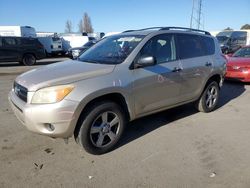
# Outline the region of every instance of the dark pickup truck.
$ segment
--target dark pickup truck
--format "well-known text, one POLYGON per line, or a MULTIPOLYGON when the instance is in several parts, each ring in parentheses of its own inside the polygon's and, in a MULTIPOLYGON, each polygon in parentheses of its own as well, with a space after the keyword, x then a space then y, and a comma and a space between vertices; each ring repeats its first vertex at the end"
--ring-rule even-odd
POLYGON ((14 37, 10 37, 0 36, 0 62, 19 62, 22 64, 29 66, 36 64, 36 60, 38 60, 46 57, 45 51, 43 45, 35 38, 14 37))

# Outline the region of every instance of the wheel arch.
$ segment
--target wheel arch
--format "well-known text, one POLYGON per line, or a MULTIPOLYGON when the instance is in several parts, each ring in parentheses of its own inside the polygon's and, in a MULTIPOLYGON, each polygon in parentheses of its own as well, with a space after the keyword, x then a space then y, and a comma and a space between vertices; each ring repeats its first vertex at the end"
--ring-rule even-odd
POLYGON ((96 103, 103 101, 110 101, 114 102, 120 106, 124 110, 127 121, 130 121, 132 116, 131 111, 129 105, 126 101, 126 100, 125 96, 120 93, 116 92, 112 93, 105 94, 94 98, 93 98, 84 105, 80 105, 80 114, 78 117, 76 124, 74 128, 74 137, 76 138, 80 129, 81 125, 80 123, 80 119, 85 115, 86 115, 88 111, 91 107, 93 105, 96 103))
POLYGON ((199 99, 200 97, 206 88, 212 81, 216 81, 218 84, 219 86, 219 90, 221 86, 220 85, 221 82, 223 78, 222 78, 221 74, 217 73, 214 74, 209 76, 207 80, 206 80, 204 85, 203 88, 202 87, 198 97, 199 99))
POLYGON ((24 52, 22 56, 22 61, 25 56, 26 55, 30 54, 34 56, 37 61, 37 57, 35 53, 31 52, 24 52))
POLYGON ((206 86, 210 83, 212 82, 210 81, 216 81, 218 84, 220 89, 220 85, 222 78, 223 77, 219 74, 214 74, 213 76, 212 74, 206 82, 206 84, 204 88, 206 88, 206 86))

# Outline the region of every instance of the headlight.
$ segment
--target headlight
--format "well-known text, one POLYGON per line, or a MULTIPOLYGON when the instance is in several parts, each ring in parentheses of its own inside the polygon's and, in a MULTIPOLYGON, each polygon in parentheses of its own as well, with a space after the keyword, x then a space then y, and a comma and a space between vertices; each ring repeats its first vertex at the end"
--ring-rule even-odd
POLYGON ((245 74, 248 74, 249 73, 249 69, 247 68, 243 68, 245 67, 241 68, 240 67, 241 72, 245 74))
POLYGON ((63 85, 59 86, 56 86, 44 88, 37 91, 35 93, 32 98, 31 104, 46 104, 55 103, 60 101, 64 99, 74 88, 74 86, 70 85, 63 85))

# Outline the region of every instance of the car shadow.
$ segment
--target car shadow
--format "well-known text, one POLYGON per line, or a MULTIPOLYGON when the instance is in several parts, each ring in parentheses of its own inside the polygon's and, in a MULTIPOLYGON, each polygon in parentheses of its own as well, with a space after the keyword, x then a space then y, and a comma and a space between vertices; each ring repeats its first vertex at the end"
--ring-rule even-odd
POLYGON ((168 126, 170 123, 175 121, 192 115, 198 112, 194 107, 192 104, 187 104, 182 106, 167 110, 164 111, 156 114, 147 116, 133 121, 128 124, 119 144, 118 143, 118 147, 122 147, 124 145, 128 144, 128 143, 133 141, 163 126, 168 126))
MULTIPOLYGON (((198 112, 192 103, 181 106, 167 110, 164 111, 159 113, 141 118, 133 121, 128 124, 121 140, 117 147, 118 148, 123 146, 159 128, 163 126, 168 126, 169 124, 170 123, 192 115, 198 113, 198 112)), ((221 89, 220 98, 218 106, 218 108, 221 108, 227 104, 227 103, 243 94, 245 91, 245 85, 241 83, 229 82, 225 82, 223 87, 221 89)))
POLYGON ((243 94, 246 91, 245 86, 247 84, 241 83, 243 82, 229 81, 225 81, 223 87, 221 88, 220 95, 220 99, 218 104, 218 108, 220 108, 227 104, 227 103, 243 94))

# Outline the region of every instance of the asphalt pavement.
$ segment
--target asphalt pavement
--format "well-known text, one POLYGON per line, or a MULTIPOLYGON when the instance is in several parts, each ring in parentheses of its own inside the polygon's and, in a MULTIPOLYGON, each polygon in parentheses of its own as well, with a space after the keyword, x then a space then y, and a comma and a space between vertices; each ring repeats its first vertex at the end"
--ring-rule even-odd
POLYGON ((123 137, 117 148, 111 152, 100 156, 91 155, 87 153, 71 139, 67 145, 60 139, 53 139, 35 134, 26 130, 16 118, 10 108, 7 98, 8 93, 11 89, 15 77, 28 70, 66 59, 48 59, 41 61, 35 66, 29 67, 21 66, 16 63, 8 64, 0 64, 0 188, 19 187, 100 187, 104 188, 119 187, 139 187, 190 188, 201 188, 205 187, 214 188, 224 187, 229 188, 241 187, 250 188, 250 89, 250 85, 233 82, 226 82, 221 91, 219 106, 217 110, 209 114, 197 112, 191 104, 169 110, 134 121, 129 124, 123 137))

